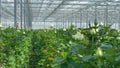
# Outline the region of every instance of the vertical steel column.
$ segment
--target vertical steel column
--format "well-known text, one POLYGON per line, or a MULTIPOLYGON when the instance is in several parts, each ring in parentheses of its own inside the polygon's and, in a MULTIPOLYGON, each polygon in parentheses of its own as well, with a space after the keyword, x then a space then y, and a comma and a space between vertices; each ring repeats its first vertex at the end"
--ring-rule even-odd
POLYGON ((106 23, 108 23, 108 5, 107 3, 106 10, 106 23))
POLYGON ((64 16, 64 27, 66 27, 66 21, 64 16))
MULTIPOLYGON (((79 28, 79 22, 80 20, 78 15, 77 20, 77 28, 79 28)), ((79 13, 78 14, 79 16, 79 13)))
POLYGON ((25 6, 25 0, 24 1, 24 28, 26 28, 26 17, 25 14, 26 16, 25 11, 26 7, 25 6))
POLYGON ((61 25, 61 18, 60 16, 59 23, 59 29, 61 25))
POLYGON ((63 18, 61 16, 61 28, 63 28, 63 18))
POLYGON ((75 20, 74 18, 75 22, 75 28, 77 28, 77 15, 74 16, 75 20))
POLYGON ((75 29, 77 25, 76 24, 76 16, 74 14, 73 18, 75 29))
POLYGON ((105 20, 104 24, 106 25, 107 22, 108 24, 108 3, 106 2, 105 14, 105 20))
POLYGON ((0 25, 1 23, 1 13, 2 15, 1 10, 2 12, 1 8, 2 4, 1 6, 1 0, 0 1, 0 25))
POLYGON ((60 20, 61 20, 61 26, 60 28, 62 28, 63 24, 62 23, 63 23, 62 16, 60 20))
POLYGON ((64 21, 64 28, 66 28, 66 21, 64 16, 63 21, 64 19, 63 23, 64 21))
POLYGON ((94 11, 95 15, 95 20, 97 20, 97 4, 95 2, 95 13, 94 11))
POLYGON ((119 25, 119 30, 120 28, 120 9, 119 12, 119 23, 118 21, 119 25))
POLYGON ((80 11, 80 27, 82 27, 82 11, 80 11))
POLYGON ((74 16, 75 26, 76 29, 77 27, 77 16, 78 15, 74 16))
POLYGON ((31 28, 32 26, 32 17, 30 8, 29 4, 29 0, 24 0, 24 4, 25 2, 24 7, 24 16, 25 14, 24 19, 25 28, 28 27, 26 28, 31 28))
MULTIPOLYGON (((74 21, 74 11, 72 10, 72 14, 71 15, 73 16, 70 16, 71 22, 70 26, 73 25, 75 26, 74 23, 73 19, 74 21)), ((72 9, 74 9, 73 6, 73 4, 70 5, 72 5, 71 8, 72 9)), ((73 0, 73 1, 74 1, 75 0, 73 0)))
POLYGON ((59 29, 60 21, 61 20, 56 20, 58 21, 57 26, 59 29))
MULTIPOLYGON (((74 24, 72 24, 73 22, 73 17, 72 20, 70 16, 69 20, 70 18, 70 26, 74 24)), ((73 16, 73 13, 72 14, 73 16)))
POLYGON ((79 11, 78 22, 78 26, 79 24, 78 28, 80 28, 80 23, 81 19, 80 18, 81 16, 80 15, 81 13, 79 11))
POLYGON ((64 17, 62 18, 63 24, 63 29, 64 27, 64 17))
POLYGON ((67 18, 68 26, 69 27, 70 27, 69 18, 67 18))
POLYGON ((21 19, 20 17, 21 21, 21 30, 22 28, 22 0, 21 1, 20 7, 20 11, 21 17, 20 15, 21 19))
POLYGON ((26 7, 25 12, 26 16, 25 14, 26 18, 26 24, 27 28, 30 28, 30 25, 29 22, 30 24, 29 19, 30 18, 29 15, 30 17, 29 12, 30 11, 28 5, 28 3, 29 5, 28 0, 26 0, 25 4, 26 2, 26 6, 24 7, 26 7))
MULTIPOLYGON (((46 27, 45 28, 46 22, 45 24, 46 21, 44 19, 44 30, 46 27)), ((48 24, 48 23, 47 22, 47 24, 48 24)))
POLYGON ((68 27, 68 19, 66 17, 66 27, 68 27))
POLYGON ((89 22, 88 18, 89 20, 88 13, 89 11, 87 9, 86 14, 87 14, 86 17, 87 15, 86 20, 86 27, 87 29, 89 23, 88 20, 89 22))
POLYGON ((14 0, 14 27, 18 26, 17 25, 17 13, 16 15, 17 11, 17 0, 14 0))
POLYGON ((57 19, 55 22, 55 27, 57 30, 57 19))

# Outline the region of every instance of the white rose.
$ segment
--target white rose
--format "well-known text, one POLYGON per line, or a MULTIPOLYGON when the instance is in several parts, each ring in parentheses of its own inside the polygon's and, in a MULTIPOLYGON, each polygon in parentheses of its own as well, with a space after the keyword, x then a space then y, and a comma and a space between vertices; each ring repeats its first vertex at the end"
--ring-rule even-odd
POLYGON ((18 32, 20 32, 19 28, 17 31, 18 32))
POLYGON ((96 52, 96 56, 101 57, 103 56, 103 53, 102 48, 98 47, 96 52))
POLYGON ((57 52, 60 53, 59 49, 57 52))
POLYGON ((78 54, 78 55, 80 58, 83 57, 82 55, 78 54))
POLYGON ((120 37, 115 38, 118 40, 120 40, 120 37))
POLYGON ((102 22, 99 24, 102 26, 105 24, 102 22))
POLYGON ((50 24, 50 27, 54 27, 54 24, 50 24))
POLYGON ((117 31, 120 32, 119 28, 117 31))
POLYGON ((63 31, 66 31, 66 28, 63 28, 63 31))
POLYGON ((97 28, 96 31, 97 32, 100 30, 97 28))
POLYGON ((44 32, 47 32, 45 29, 44 32))
POLYGON ((57 33, 56 29, 55 32, 56 33, 57 33))
POLYGON ((91 29, 90 32, 92 34, 96 34, 96 33, 95 29, 91 29))
POLYGON ((69 41, 69 44, 72 44, 72 41, 69 41))
POLYGON ((71 36, 76 40, 83 40, 84 39, 84 35, 79 32, 77 32, 77 34, 71 36))
POLYGON ((2 24, 0 22, 0 27, 2 27, 2 24))
POLYGON ((25 34, 25 32, 22 33, 25 34))
POLYGON ((75 30, 75 28, 72 29, 75 30))

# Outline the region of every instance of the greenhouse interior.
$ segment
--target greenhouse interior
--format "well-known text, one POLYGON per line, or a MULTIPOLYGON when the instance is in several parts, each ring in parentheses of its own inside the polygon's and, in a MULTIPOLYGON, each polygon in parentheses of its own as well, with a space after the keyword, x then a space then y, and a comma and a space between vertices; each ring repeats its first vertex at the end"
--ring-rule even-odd
POLYGON ((0 68, 120 68, 120 0, 0 0, 0 68))

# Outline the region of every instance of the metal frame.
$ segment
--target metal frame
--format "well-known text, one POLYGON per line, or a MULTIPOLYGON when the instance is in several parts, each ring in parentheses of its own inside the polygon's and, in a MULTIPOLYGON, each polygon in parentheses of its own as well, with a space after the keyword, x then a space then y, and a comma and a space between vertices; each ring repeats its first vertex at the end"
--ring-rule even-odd
MULTIPOLYGON (((3 23, 7 21, 6 20, 8 20, 15 23, 10 23, 15 25, 16 27, 16 23, 20 23, 22 29, 24 25, 24 28, 32 27, 33 28, 50 28, 47 26, 44 25, 50 25, 50 23, 53 23, 60 28, 65 27, 63 28, 67 27, 66 25, 70 26, 70 24, 75 24, 77 27, 87 27, 88 25, 89 20, 92 23, 96 19, 100 22, 105 22, 105 24, 111 22, 111 23, 120 25, 119 22, 120 24, 120 0, 1 0, 0 9, 1 9, 0 13, 3 14, 0 18, 3 23), (45 24, 40 24, 40 26, 35 27, 37 26, 33 25, 38 23, 43 23, 45 24), (20 5, 20 6, 18 9, 18 5, 20 5), (58 25, 61 23, 63 25, 58 25), (83 25, 86 23, 86 25, 84 26, 83 25), (17 10, 19 9, 20 11, 17 10), (4 20, 2 20, 3 18, 4 20), (19 2, 16 2, 17 1, 19 2)), ((120 28, 120 26, 118 27, 114 27, 113 25, 113 28, 120 28)))

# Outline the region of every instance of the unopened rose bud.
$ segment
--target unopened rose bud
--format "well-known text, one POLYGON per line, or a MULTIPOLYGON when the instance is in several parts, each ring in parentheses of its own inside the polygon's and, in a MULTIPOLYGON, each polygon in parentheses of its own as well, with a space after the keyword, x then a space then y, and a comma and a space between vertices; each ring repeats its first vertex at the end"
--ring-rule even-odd
POLYGON ((103 53, 102 48, 98 47, 96 52, 96 56, 101 57, 103 56, 103 53))
POLYGON ((66 28, 63 28, 63 31, 66 31, 66 28))

